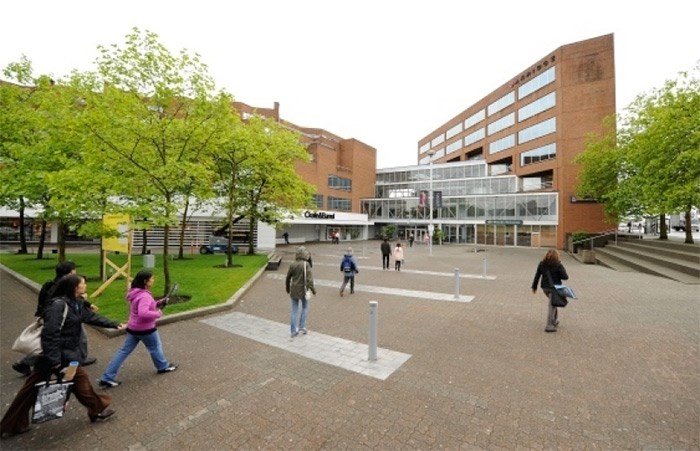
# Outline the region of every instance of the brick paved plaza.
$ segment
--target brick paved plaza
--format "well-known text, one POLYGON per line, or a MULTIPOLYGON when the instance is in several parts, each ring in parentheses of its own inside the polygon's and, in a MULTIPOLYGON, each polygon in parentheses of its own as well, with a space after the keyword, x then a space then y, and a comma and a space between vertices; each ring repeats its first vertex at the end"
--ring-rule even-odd
MULTIPOLYGON (((160 326, 166 355, 181 368, 172 374, 157 375, 143 347, 133 353, 118 376, 124 385, 110 390, 117 414, 105 424, 90 424, 84 408, 73 399, 66 418, 36 426, 31 432, 0 442, 2 450, 49 449, 298 449, 700 449, 700 287, 637 273, 617 272, 562 256, 578 298, 560 313, 559 332, 545 334, 546 301, 540 290, 533 296, 529 287, 544 249, 487 248, 481 253, 468 246, 435 246, 432 258, 424 245, 406 249, 406 267, 400 272, 382 270, 378 242, 352 243, 360 270, 354 295, 339 296, 340 258, 347 245, 310 244, 319 294, 311 301, 307 336, 288 338, 290 307, 282 280, 296 247, 279 248, 285 259, 279 271, 263 273, 232 310, 160 326), (370 362, 334 363, 340 342, 367 346, 369 301, 379 301, 379 348, 407 357, 383 379, 357 370, 370 362), (460 298, 454 299, 454 268, 460 269, 460 298)), ((3 415, 23 380, 9 366, 19 356, 10 350, 11 343, 34 313, 36 293, 0 270, 1 405, 3 415)), ((96 380, 123 340, 90 330, 90 351, 99 361, 86 369, 96 380)), ((196 295, 195 287, 181 288, 196 295)))

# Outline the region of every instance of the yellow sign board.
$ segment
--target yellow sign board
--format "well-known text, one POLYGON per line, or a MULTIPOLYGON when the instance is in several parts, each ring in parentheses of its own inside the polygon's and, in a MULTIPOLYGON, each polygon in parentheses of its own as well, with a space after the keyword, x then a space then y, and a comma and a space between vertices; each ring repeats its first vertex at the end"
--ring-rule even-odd
POLYGON ((129 253, 130 249, 130 219, 129 215, 103 215, 103 224, 108 228, 118 231, 119 237, 102 238, 102 247, 104 251, 119 252, 129 253))

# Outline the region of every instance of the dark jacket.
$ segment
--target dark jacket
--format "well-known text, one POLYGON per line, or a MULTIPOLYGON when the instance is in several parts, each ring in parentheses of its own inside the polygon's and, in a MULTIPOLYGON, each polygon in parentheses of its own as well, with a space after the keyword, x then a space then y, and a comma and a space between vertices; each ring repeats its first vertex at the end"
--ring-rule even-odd
MULTIPOLYGON (((60 277, 46 282, 42 285, 38 297, 37 309, 35 313, 36 317, 43 317, 43 312, 46 306, 52 298, 53 292, 56 285, 60 277)), ((88 309, 93 305, 88 301, 83 299, 84 304, 88 309)))
POLYGON ((300 299, 305 297, 307 289, 311 290, 313 294, 316 294, 313 278, 313 271, 309 263, 310 255, 308 251, 302 246, 297 251, 295 261, 291 263, 286 276, 285 285, 286 291, 292 299, 300 299), (306 266, 306 284, 304 280, 304 269, 306 266))
POLYGON ((536 273, 531 287, 534 291, 537 287, 540 277, 542 278, 541 283, 541 288, 544 290, 551 290, 553 287, 547 274, 548 271, 551 276, 552 282, 555 284, 561 284, 562 280, 566 280, 569 278, 564 266, 560 263, 553 265, 545 264, 542 260, 538 265, 536 273))
POLYGON ((96 326, 115 329, 119 327, 119 323, 115 322, 93 312, 90 308, 86 308, 82 300, 73 300, 64 297, 52 299, 46 306, 43 313, 44 325, 41 337, 43 359, 51 366, 61 365, 61 367, 67 366, 70 361, 76 360, 82 365, 85 356, 85 351, 81 346, 82 323, 91 324, 96 326), (67 302, 68 310, 62 329, 60 324, 63 320, 64 306, 67 302))
POLYGON ((383 242, 380 247, 383 256, 384 255, 390 255, 391 253, 391 245, 387 242, 383 242))
POLYGON ((354 259, 351 254, 345 254, 340 264, 340 270, 344 275, 346 277, 354 277, 355 274, 359 272, 357 265, 354 259))

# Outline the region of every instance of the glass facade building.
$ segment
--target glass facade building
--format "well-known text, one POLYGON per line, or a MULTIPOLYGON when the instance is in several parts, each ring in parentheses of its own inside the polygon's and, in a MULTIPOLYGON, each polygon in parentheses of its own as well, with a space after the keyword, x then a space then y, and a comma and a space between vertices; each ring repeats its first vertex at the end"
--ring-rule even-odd
POLYGON ((395 224, 399 239, 407 239, 411 233, 420 241, 427 235, 430 219, 430 202, 425 201, 431 190, 431 171, 434 197, 432 216, 434 226, 442 231, 444 242, 470 244, 526 246, 556 246, 558 192, 525 193, 516 175, 488 175, 488 164, 483 159, 429 166, 425 165, 377 170, 376 197, 362 200, 362 210, 375 224, 375 234, 379 235, 384 225, 395 224))

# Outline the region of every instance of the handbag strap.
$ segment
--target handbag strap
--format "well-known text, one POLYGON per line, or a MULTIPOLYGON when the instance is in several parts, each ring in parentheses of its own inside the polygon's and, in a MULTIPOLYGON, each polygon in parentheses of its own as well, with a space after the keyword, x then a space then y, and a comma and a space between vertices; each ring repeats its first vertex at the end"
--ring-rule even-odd
POLYGON ((59 333, 61 332, 65 322, 67 316, 68 308, 67 302, 64 301, 64 310, 61 324, 59 329, 59 333))
MULTIPOLYGON (((62 330, 63 326, 64 326, 68 311, 68 305, 66 301, 64 299, 64 308, 62 320, 59 330, 59 335, 62 330)), ((52 374, 51 370, 47 376, 46 380, 45 381, 45 385, 49 385, 52 374)), ((61 372, 57 373, 57 381, 58 383, 62 383, 62 378, 63 376, 61 372)))
POLYGON ((549 268, 546 270, 546 274, 549 280, 550 284, 552 288, 553 290, 555 285, 551 276, 551 274, 549 268))
POLYGON ((306 291, 307 285, 307 278, 306 273, 307 273, 306 269, 306 265, 307 263, 308 262, 304 261, 304 265, 303 269, 304 273, 304 288, 306 291))

